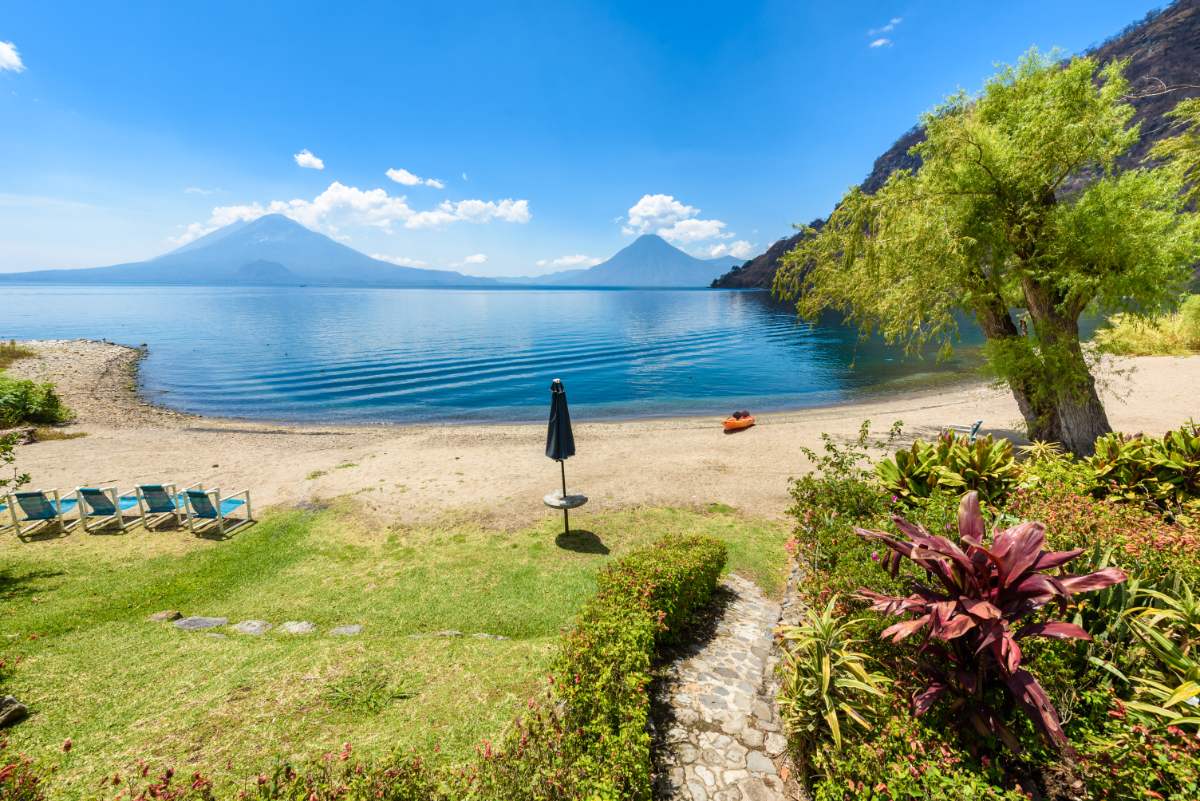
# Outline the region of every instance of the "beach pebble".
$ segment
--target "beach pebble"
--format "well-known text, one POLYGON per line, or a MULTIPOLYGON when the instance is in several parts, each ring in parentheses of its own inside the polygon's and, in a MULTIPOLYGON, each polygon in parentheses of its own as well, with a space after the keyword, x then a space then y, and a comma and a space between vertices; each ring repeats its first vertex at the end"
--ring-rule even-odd
POLYGON ((336 627, 330 630, 329 634, 335 636, 355 636, 362 632, 363 626, 360 624, 353 624, 351 625, 345 625, 336 627))
POLYGON ((219 617, 190 616, 175 620, 173 625, 177 628, 184 630, 197 630, 213 628, 228 625, 228 618, 219 617))
POLYGON ((151 614, 147 619, 151 622, 168 622, 177 620, 182 617, 182 613, 177 610, 164 610, 151 614))
POLYGON ((247 620, 238 623, 232 627, 239 633, 256 636, 261 635, 272 629, 273 625, 267 621, 261 620, 247 620))
POLYGON ((280 630, 288 634, 308 634, 316 631, 316 625, 307 621, 287 621, 280 626, 280 630))

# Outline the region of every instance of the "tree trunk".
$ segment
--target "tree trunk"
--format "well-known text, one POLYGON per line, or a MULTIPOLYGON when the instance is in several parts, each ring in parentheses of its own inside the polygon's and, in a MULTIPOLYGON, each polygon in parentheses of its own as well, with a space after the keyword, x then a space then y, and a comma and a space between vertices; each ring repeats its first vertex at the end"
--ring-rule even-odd
MULTIPOLYGON (((1052 398, 1036 391, 1043 376, 1024 373, 1003 376, 1011 390, 1026 424, 1028 438, 1032 441, 1061 442, 1064 438, 1058 410, 1052 398)), ((996 300, 977 310, 976 317, 986 338, 993 343, 1007 343, 1027 347, 1024 339, 1002 301, 996 300)))
POLYGON ((1093 455, 1095 439, 1112 431, 1083 352, 1079 336, 1078 315, 1062 311, 1066 304, 1057 292, 1029 277, 1023 279, 1023 289, 1039 346, 1045 380, 1052 396, 1058 425, 1058 442, 1069 452, 1080 457, 1093 455))

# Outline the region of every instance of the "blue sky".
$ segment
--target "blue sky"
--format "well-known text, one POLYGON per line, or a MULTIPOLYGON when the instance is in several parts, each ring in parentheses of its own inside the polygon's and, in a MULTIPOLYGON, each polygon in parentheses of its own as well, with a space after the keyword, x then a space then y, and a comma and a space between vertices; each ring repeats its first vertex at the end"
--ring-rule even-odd
POLYGON ((876 158, 927 109, 959 87, 976 91, 998 62, 1011 61, 1032 45, 1078 53, 1163 3, 1111 0, 812 3, 786 2, 319 3, 0 3, 0 271, 100 265, 151 258, 220 224, 277 209, 364 252, 417 266, 449 267, 480 275, 537 274, 605 259, 642 231, 658 231, 694 255, 756 255, 798 223, 826 214, 848 186, 861 181, 876 158))

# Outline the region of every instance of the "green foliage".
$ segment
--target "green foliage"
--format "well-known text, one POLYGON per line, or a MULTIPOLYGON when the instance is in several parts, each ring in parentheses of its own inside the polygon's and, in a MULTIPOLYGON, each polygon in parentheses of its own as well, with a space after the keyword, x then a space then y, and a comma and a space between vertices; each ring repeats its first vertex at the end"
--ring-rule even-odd
POLYGON ((892 423, 886 442, 870 442, 870 421, 862 421, 856 439, 842 446, 828 433, 821 433, 822 453, 806 447, 799 448, 813 466, 813 471, 791 482, 790 492, 794 503, 789 513, 799 516, 817 509, 836 515, 865 516, 881 511, 882 495, 871 479, 869 447, 883 447, 899 436, 902 424, 899 420, 892 423))
POLYGON ((1131 608, 1127 612, 1131 629, 1144 643, 1156 661, 1155 666, 1132 678, 1136 689, 1135 699, 1128 700, 1125 705, 1135 712, 1177 726, 1200 729, 1200 660, 1195 646, 1200 642, 1200 600, 1188 585, 1176 581, 1169 591, 1142 589, 1137 596, 1148 601, 1150 605, 1131 608))
POLYGON ((11 434, 0 437, 0 495, 16 491, 29 482, 31 476, 19 472, 15 465, 16 459, 15 451, 19 438, 17 434, 11 434))
POLYGON ((903 705, 897 704, 890 709, 878 728, 840 752, 825 751, 816 753, 815 763, 822 776, 815 783, 812 794, 814 801, 985 801, 1025 801, 1025 794, 1004 788, 1004 775, 995 763, 986 766, 963 755, 958 742, 936 724, 915 719, 903 705))
POLYGON ((0 735, 0 797, 8 801, 45 801, 47 797, 45 786, 45 777, 29 757, 23 754, 9 752, 11 747, 6 737, 0 735))
POLYGON ((1182 130, 1176 136, 1161 140, 1155 144, 1151 151, 1151 157, 1166 161, 1188 188, 1187 199, 1192 202, 1200 202, 1200 98, 1191 98, 1180 102, 1167 116, 1173 120, 1175 126, 1182 130))
POLYGON ((1149 798, 1164 801, 1192 801, 1200 797, 1200 740, 1176 727, 1150 727, 1128 721, 1118 710, 1115 718, 1106 720, 1096 732, 1078 744, 1080 758, 1078 764, 1092 798, 1114 801, 1149 798))
POLYGON ((984 501, 990 504, 1000 504, 1018 483, 1020 470, 1014 458, 1012 442, 1006 439, 994 440, 991 434, 969 443, 968 439, 947 431, 932 442, 917 439, 909 449, 899 451, 891 458, 880 461, 875 468, 886 490, 909 505, 918 499, 928 498, 936 492, 955 492, 976 491, 984 501))
POLYGON ((897 170, 874 195, 852 188, 819 232, 812 231, 784 259, 772 285, 776 294, 796 303, 799 314, 811 318, 832 308, 866 334, 873 332, 915 351, 931 343, 951 350, 958 335, 958 312, 973 314, 988 340, 985 352, 993 372, 1022 400, 1031 437, 1058 439, 1072 452, 1086 452, 1093 435, 1064 428, 1057 412, 1064 404, 1087 405, 1093 418, 1100 407, 1079 341, 1078 318, 1090 306, 1104 313, 1157 309, 1177 300, 1200 253, 1200 227, 1194 213, 1184 209, 1179 174, 1166 168, 1113 172, 1116 159, 1139 139, 1122 62, 1099 66, 1092 58, 1075 58, 1064 64, 1031 50, 1016 66, 1003 68, 975 98, 961 92, 924 119, 926 138, 912 149, 923 161, 918 171, 897 170), (1084 173, 1097 177, 1078 191, 1062 192, 1066 182, 1084 173))
POLYGON ((845 721, 851 722, 865 729, 871 729, 872 699, 883 697, 888 681, 884 675, 868 669, 869 657, 855 648, 861 642, 853 636, 859 625, 857 620, 842 618, 837 609, 839 597, 833 596, 821 611, 806 607, 800 624, 781 628, 783 659, 779 667, 781 682, 779 705, 791 740, 804 758, 809 759, 820 743, 828 738, 832 740, 834 748, 840 750, 843 744, 842 728, 845 721))
POLYGON ((325 692, 325 700, 331 707, 360 713, 371 714, 377 713, 396 701, 412 697, 414 693, 393 675, 393 671, 382 665, 368 665, 363 668, 343 677, 329 685, 325 692))
POLYGON ((1108 326, 1097 331, 1094 339, 1104 351, 1121 355, 1183 355, 1200 351, 1200 295, 1189 295, 1176 312, 1158 316, 1146 318, 1130 314, 1116 314, 1108 322, 1108 326))
POLYGON ((1116 432, 1096 440, 1095 454, 1087 461, 1095 474, 1094 493, 1101 497, 1111 497, 1123 501, 1155 504, 1164 510, 1177 511, 1200 497, 1200 424, 1190 421, 1177 429, 1170 431, 1160 438, 1139 435, 1130 437, 1116 432))
POLYGON ((71 418, 71 412, 61 401, 52 383, 38 383, 28 380, 13 379, 0 373, 0 426, 11 427, 25 423, 50 424, 65 422, 71 418))
POLYGON ((575 628, 566 638, 557 666, 558 692, 566 707, 565 723, 569 728, 581 731, 586 746, 579 766, 588 774, 593 791, 603 798, 649 799, 651 791, 649 739, 648 731, 650 666, 656 646, 677 639, 694 615, 710 600, 726 558, 726 547, 719 541, 702 537, 670 536, 651 547, 630 554, 600 574, 597 592, 579 613, 575 628))

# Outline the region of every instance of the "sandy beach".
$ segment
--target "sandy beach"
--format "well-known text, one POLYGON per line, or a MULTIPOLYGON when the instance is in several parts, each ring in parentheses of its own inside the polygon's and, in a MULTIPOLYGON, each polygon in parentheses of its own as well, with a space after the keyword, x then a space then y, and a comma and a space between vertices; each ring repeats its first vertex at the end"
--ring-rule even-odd
MULTIPOLYGON (((115 483, 122 488, 145 482, 201 483, 226 490, 251 489, 257 507, 318 503, 348 494, 389 521, 414 524, 462 514, 495 525, 522 525, 550 512, 540 498, 558 487, 558 467, 543 455, 545 428, 540 424, 504 425, 335 426, 276 424, 196 417, 152 406, 138 397, 136 372, 141 353, 112 343, 78 340, 29 342, 40 358, 16 361, 8 371, 15 376, 53 381, 78 418, 66 431, 83 431, 87 437, 35 443, 20 450, 20 464, 38 487, 68 489, 81 485, 115 483)), ((782 516, 788 504, 788 478, 809 469, 799 446, 819 447, 821 431, 845 439, 853 436, 865 418, 880 432, 902 419, 906 437, 933 435, 944 425, 984 419, 984 431, 1020 439, 1023 427, 1012 396, 981 382, 830 407, 760 415, 758 426, 733 436, 722 433, 721 416, 612 422, 576 421, 577 456, 568 461, 569 488, 591 496, 590 509, 635 505, 695 506, 721 502, 750 515, 782 516)), ((1200 412, 1200 356, 1121 359, 1104 365, 1106 403, 1111 423, 1118 430, 1160 432, 1200 412)))

